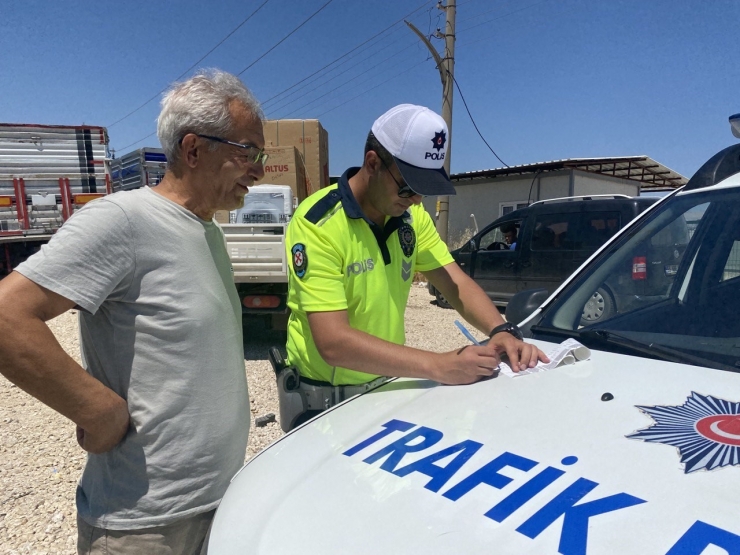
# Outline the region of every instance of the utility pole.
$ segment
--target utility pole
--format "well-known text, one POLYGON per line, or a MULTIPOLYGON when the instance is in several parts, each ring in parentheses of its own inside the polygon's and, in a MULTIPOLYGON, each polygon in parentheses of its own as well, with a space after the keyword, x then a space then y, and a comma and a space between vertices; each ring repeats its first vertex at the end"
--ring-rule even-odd
MULTIPOLYGON (((414 25, 406 20, 406 24, 415 32, 430 51, 437 64, 443 86, 442 109, 442 117, 448 126, 447 149, 447 155, 444 163, 444 167, 448 175, 450 174, 452 125, 452 112, 454 85, 454 54, 455 32, 456 0, 447 0, 446 6, 439 0, 437 8, 446 12, 446 21, 444 34, 437 30, 436 37, 445 39, 444 59, 440 56, 429 41, 414 25)), ((438 196, 439 214, 436 224, 437 231, 444 242, 448 243, 449 196, 438 196)))

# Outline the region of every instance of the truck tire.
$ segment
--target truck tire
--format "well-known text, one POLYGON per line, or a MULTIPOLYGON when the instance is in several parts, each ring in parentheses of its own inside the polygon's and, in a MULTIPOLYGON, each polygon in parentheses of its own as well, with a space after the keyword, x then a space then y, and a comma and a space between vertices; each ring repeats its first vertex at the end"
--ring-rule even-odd
POLYGON ((449 309, 453 308, 446 300, 444 296, 438 291, 435 288, 435 296, 437 303, 438 306, 442 308, 449 309))
POLYGON ((580 322, 580 326, 588 326, 611 318, 615 312, 615 304, 610 292, 606 289, 602 287, 595 291, 584 306, 580 322))

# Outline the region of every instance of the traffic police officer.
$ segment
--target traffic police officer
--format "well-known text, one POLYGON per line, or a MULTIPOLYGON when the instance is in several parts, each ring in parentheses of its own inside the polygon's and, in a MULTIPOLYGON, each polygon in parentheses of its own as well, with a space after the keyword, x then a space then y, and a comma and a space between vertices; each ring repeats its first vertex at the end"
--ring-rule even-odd
POLYGON ((505 322, 481 288, 457 266, 421 202, 423 196, 456 194, 443 166, 449 137, 445 121, 426 107, 404 104, 391 109, 375 121, 366 143, 363 166, 345 171, 337 185, 319 191, 301 203, 287 229, 286 246, 290 260, 288 305, 292 311, 288 326, 288 369, 278 374, 282 428, 286 431, 334 404, 396 376, 424 378, 447 384, 468 384, 493 375, 504 352, 515 370, 531 367, 547 357, 532 345, 522 342, 518 328, 505 322), (470 324, 492 337, 486 346, 472 346, 446 353, 436 353, 405 347, 404 313, 415 272, 422 272, 470 324))

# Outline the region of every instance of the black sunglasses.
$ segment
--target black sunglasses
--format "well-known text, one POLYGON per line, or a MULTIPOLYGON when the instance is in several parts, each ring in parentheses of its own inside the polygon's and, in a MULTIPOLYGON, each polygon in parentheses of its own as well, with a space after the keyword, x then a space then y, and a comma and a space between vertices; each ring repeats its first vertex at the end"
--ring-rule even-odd
POLYGON ((198 134, 196 133, 195 135, 202 138, 213 141, 237 147, 243 150, 246 157, 249 162, 255 164, 264 164, 268 158, 268 154, 265 153, 264 150, 254 145, 238 143, 217 137, 208 135, 198 134))
POLYGON ((385 167, 387 171, 391 176, 398 188, 397 195, 401 198, 410 198, 418 194, 405 182, 401 183, 397 180, 386 163, 382 158, 378 157, 381 161, 385 167))

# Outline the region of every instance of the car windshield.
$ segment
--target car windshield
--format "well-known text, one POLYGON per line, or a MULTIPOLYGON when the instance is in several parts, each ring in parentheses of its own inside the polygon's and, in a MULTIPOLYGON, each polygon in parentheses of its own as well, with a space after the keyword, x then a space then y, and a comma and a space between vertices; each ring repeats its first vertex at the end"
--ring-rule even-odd
POLYGON ((729 187, 681 192, 664 202, 646 218, 605 250, 578 279, 563 291, 532 328, 535 335, 574 336, 593 347, 730 370, 740 369, 740 187, 729 187))

